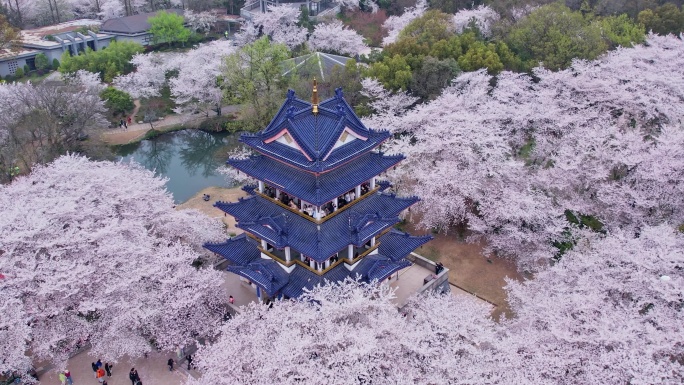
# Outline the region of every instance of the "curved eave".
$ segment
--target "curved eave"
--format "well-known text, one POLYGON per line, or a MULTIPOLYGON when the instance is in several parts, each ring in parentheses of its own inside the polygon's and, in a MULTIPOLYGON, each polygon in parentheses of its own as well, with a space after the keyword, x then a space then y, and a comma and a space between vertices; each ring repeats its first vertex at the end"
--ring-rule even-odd
MULTIPOLYGON (((300 151, 275 141, 270 143, 264 143, 264 138, 258 135, 250 134, 245 134, 240 137, 240 141, 262 155, 311 173, 323 174, 342 166, 350 161, 371 151, 377 147, 390 137, 390 133, 386 131, 372 131, 366 141, 357 140, 333 150, 328 154, 320 154, 321 159, 327 157, 325 161, 320 160, 316 160, 317 155, 313 155, 312 160, 307 159, 305 155, 300 151)), ((302 138, 293 137, 299 144, 302 138)))
POLYGON ((328 202, 394 166, 405 158, 401 156, 387 156, 371 153, 365 155, 359 163, 351 163, 339 168, 333 172, 324 174, 317 177, 307 172, 293 168, 263 156, 254 156, 247 159, 228 159, 227 164, 242 172, 277 188, 291 196, 296 197, 314 205, 319 206, 328 202), (371 164, 366 167, 363 162, 371 164))
POLYGON ((413 236, 393 229, 389 232, 380 238, 380 242, 379 253, 395 261, 402 259, 419 247, 433 239, 433 237, 429 235, 423 236, 413 236))

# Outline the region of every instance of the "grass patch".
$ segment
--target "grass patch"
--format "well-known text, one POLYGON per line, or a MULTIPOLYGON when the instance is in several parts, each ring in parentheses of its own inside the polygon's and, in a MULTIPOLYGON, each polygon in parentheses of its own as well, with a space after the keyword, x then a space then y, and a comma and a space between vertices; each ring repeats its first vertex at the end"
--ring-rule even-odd
POLYGON ((438 251, 435 247, 431 246, 421 246, 417 251, 416 249, 416 253, 432 261, 438 261, 440 256, 438 251))

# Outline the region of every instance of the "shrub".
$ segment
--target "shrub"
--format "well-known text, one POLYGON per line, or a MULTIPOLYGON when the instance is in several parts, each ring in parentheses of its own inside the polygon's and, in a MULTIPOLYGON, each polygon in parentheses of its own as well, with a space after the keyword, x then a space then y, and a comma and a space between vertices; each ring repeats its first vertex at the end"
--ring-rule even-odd
POLYGON ((35 64, 37 69, 40 70, 50 70, 51 68, 50 62, 48 58, 45 54, 41 53, 39 53, 35 58, 35 64))
POLYGON ((108 87, 100 93, 100 97, 105 101, 105 105, 114 115, 121 114, 125 114, 129 111, 134 110, 134 103, 132 97, 128 93, 119 90, 112 87, 108 87))
POLYGON ((15 77, 18 79, 24 76, 24 70, 21 68, 17 68, 15 72, 15 77))
POLYGON ((30 69, 28 65, 24 65, 23 68, 23 70, 24 74, 28 76, 29 72, 30 74, 30 69))
POLYGON ((60 66, 60 64, 59 60, 55 58, 52 62, 52 69, 54 70, 58 70, 60 66))

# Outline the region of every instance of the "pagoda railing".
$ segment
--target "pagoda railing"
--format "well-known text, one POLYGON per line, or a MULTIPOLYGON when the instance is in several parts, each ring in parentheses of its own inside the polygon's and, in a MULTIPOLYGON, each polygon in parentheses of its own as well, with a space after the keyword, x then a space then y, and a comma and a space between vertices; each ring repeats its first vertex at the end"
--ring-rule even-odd
POLYGON ((275 198, 271 198, 271 197, 257 190, 254 190, 256 194, 272 202, 289 211, 309 220, 310 221, 317 224, 320 224, 344 211, 349 207, 351 207, 372 194, 373 194, 380 190, 380 186, 378 186, 371 190, 370 190, 356 199, 333 212, 318 220, 304 213, 292 208, 275 198))
MULTIPOLYGON (((351 258, 341 258, 337 261, 333 263, 328 267, 320 271, 311 267, 308 263, 304 262, 299 259, 292 259, 288 262, 281 257, 258 246, 259 251, 264 254, 270 257, 280 263, 288 267, 297 264, 318 275, 323 275, 330 270, 342 263, 354 264, 367 255, 378 248, 381 242, 377 242, 374 246, 372 246, 362 253, 355 257, 351 258)), ((256 237, 253 239, 257 239, 256 237)))

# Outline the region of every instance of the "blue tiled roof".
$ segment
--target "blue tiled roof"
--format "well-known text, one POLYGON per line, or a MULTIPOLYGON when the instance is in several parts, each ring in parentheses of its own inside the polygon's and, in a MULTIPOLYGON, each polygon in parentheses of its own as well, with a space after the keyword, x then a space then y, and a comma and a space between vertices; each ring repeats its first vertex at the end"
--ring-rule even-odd
POLYGON ((369 255, 363 258, 363 259, 351 273, 360 275, 363 280, 370 281, 376 280, 381 281, 390 276, 391 274, 411 265, 409 261, 403 259, 396 261, 392 260, 392 259, 381 254, 375 254, 373 255, 369 255))
POLYGON ((401 155, 389 156, 371 152, 361 156, 354 161, 346 164, 330 172, 317 176, 308 172, 299 170, 295 168, 261 155, 242 160, 233 159, 229 160, 228 164, 245 173, 255 178, 280 189, 289 195, 294 196, 317 206, 324 204, 347 192, 400 162, 405 157, 401 155))
POLYGON ((311 104, 296 97, 292 91, 288 92, 288 97, 274 118, 264 130, 255 134, 242 135, 241 139, 244 143, 265 155, 311 172, 325 172, 373 149, 389 137, 389 132, 371 130, 364 126, 344 99, 341 90, 336 90, 336 96, 319 104, 319 113, 314 116, 311 104), (266 144, 266 140, 273 139, 285 129, 289 132, 301 151, 275 141, 266 144), (366 138, 354 140, 333 150, 333 148, 346 128, 359 137, 366 138))
POLYGON ((236 265, 245 265, 260 257, 260 252, 256 247, 256 243, 249 238, 243 233, 222 243, 205 243, 203 246, 207 249, 222 256, 224 258, 236 265))
POLYGON ((271 201, 259 196, 252 196, 233 203, 217 202, 215 206, 236 218, 239 227, 263 239, 279 248, 288 246, 319 262, 324 261, 350 244, 360 246, 367 242, 373 235, 390 227, 399 221, 398 214, 419 200, 415 197, 399 198, 391 194, 377 193, 364 199, 319 225, 281 207, 271 201))
POLYGON ((281 290, 283 294, 291 298, 296 298, 303 294, 305 289, 309 290, 313 289, 316 285, 324 285, 326 282, 335 283, 342 281, 349 276, 350 272, 342 263, 327 272, 322 276, 320 276, 300 266, 296 266, 290 275, 288 284, 281 290))
POLYGON ((268 295, 272 297, 289 282, 289 275, 276 261, 264 259, 260 258, 242 266, 229 266, 227 270, 243 277, 260 286, 268 295))
POLYGON ((425 236, 415 236, 392 229, 392 230, 381 237, 380 240, 379 253, 386 256, 395 261, 402 259, 417 248, 433 239, 433 237, 429 235, 425 236))

